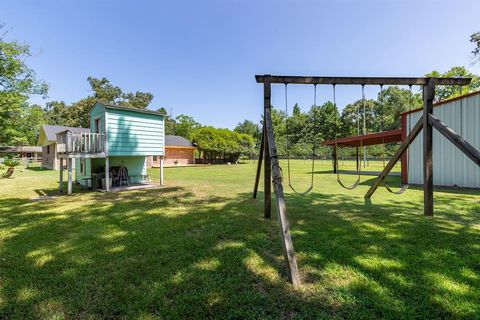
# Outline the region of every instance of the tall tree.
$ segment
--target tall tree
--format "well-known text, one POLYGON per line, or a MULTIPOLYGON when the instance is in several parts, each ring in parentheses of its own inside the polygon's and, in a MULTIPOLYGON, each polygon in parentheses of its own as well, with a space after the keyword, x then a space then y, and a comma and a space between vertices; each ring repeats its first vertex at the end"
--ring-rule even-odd
POLYGON ((398 129, 401 127, 400 118, 401 113, 410 110, 423 106, 422 105, 421 95, 410 90, 398 87, 399 86, 390 86, 379 92, 376 105, 374 110, 375 122, 372 126, 372 132, 378 132, 398 129))
POLYGON ((465 67, 461 66, 456 66, 451 68, 447 71, 443 73, 437 71, 433 71, 425 76, 438 77, 450 77, 459 78, 463 77, 468 78, 473 78, 470 84, 466 86, 436 86, 435 99, 437 101, 443 100, 461 95, 480 89, 480 77, 468 71, 465 67))
POLYGON ((234 127, 234 131, 240 133, 247 134, 251 136, 255 139, 259 139, 260 137, 260 129, 259 125, 249 120, 244 120, 243 122, 239 122, 235 128, 234 127))
POLYGON ((316 142, 318 146, 320 140, 330 140, 335 139, 336 132, 340 123, 340 116, 339 112, 337 108, 332 102, 328 101, 320 106, 313 106, 309 112, 309 123, 312 128, 311 130, 316 138, 316 142))
POLYGON ((146 109, 149 104, 150 104, 154 97, 152 93, 146 92, 142 92, 138 91, 134 93, 129 93, 123 94, 122 98, 125 99, 123 104, 136 108, 141 109, 146 109))
POLYGON ((64 101, 47 101, 44 111, 45 111, 45 119, 47 123, 51 125, 74 126, 74 115, 71 107, 67 105, 64 101))
POLYGON ((94 97, 99 100, 106 103, 119 103, 123 95, 123 92, 120 87, 112 85, 108 79, 104 77, 99 79, 89 76, 87 79, 94 93, 94 97))
POLYGON ((176 123, 174 118, 170 115, 168 113, 165 107, 160 107, 157 111, 165 116, 165 134, 168 135, 175 135, 175 127, 176 123))
POLYGON ((470 42, 473 43, 475 47, 474 48, 472 51, 474 63, 475 63, 480 61, 480 32, 475 32, 477 33, 472 34, 470 38, 470 42))
POLYGON ((211 127, 203 127, 195 130, 192 136, 192 140, 196 143, 198 147, 204 154, 206 159, 209 163, 224 162, 228 161, 233 163, 237 161, 242 154, 249 155, 253 152, 253 139, 250 135, 238 133, 227 129, 219 129, 211 127))
POLYGON ((194 130, 200 128, 201 126, 199 123, 195 121, 193 117, 183 114, 179 114, 175 119, 175 134, 191 140, 194 130))
POLYGON ((259 148, 261 139, 261 130, 259 125, 249 120, 244 120, 243 122, 239 122, 235 128, 234 129, 235 132, 245 134, 250 136, 253 138, 254 144, 257 150, 259 148))
POLYGON ((365 101, 361 100, 358 100, 351 104, 349 104, 342 110, 341 119, 341 123, 339 131, 339 136, 348 136, 360 134, 363 134, 364 112, 365 108, 366 132, 369 133, 379 131, 379 127, 375 117, 376 101, 371 99, 366 99, 365 101))
MULTIPOLYGON (((22 145, 34 143, 30 130, 39 126, 43 119, 36 107, 34 109, 28 103, 28 98, 34 95, 39 95, 46 96, 48 89, 47 84, 43 81, 37 79, 34 70, 29 67, 26 62, 31 56, 30 46, 26 45, 22 45, 15 41, 9 41, 5 40, 6 32, 0 33, 0 144, 7 145, 22 145)), ((4 28, 2 24, 0 31, 4 28)))
POLYGON ((80 100, 69 105, 62 101, 51 101, 46 104, 45 111, 47 123, 52 124, 76 127, 82 127, 87 128, 90 126, 89 113, 90 109, 98 99, 102 102, 122 105, 140 109, 145 109, 151 102, 153 98, 153 94, 146 92, 124 93, 121 88, 112 85, 107 78, 99 79, 92 77, 87 78, 93 92, 93 96, 88 96, 80 100))
POLYGON ((112 85, 108 79, 104 77, 100 79, 89 76, 87 79, 94 93, 94 97, 102 102, 129 106, 134 108, 145 109, 150 104, 154 97, 152 93, 148 92, 142 92, 140 91, 124 93, 120 87, 112 85))

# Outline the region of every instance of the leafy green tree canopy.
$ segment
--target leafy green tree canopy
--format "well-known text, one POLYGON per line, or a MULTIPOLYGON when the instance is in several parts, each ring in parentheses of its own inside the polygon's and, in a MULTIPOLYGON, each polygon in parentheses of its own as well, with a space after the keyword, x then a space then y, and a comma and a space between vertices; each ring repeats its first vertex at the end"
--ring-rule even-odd
POLYGON ((472 34, 470 38, 470 42, 474 44, 475 47, 474 48, 472 51, 474 62, 475 63, 479 61, 480 61, 480 32, 475 32, 477 33, 472 34))
MULTIPOLYGON (((29 106, 28 99, 33 95, 39 95, 46 96, 48 89, 47 84, 43 81, 37 79, 34 70, 29 67, 26 62, 31 56, 30 46, 20 44, 16 41, 7 41, 5 38, 6 34, 4 31, 0 36, 0 144, 7 145, 23 145, 35 143, 35 133, 39 128, 43 121, 43 113, 40 108, 29 106)), ((0 25, 0 32, 4 26, 0 25)))
POLYGON ((436 86, 435 99, 437 101, 443 100, 451 98, 465 94, 480 89, 480 77, 468 71, 465 67, 461 66, 456 66, 451 68, 447 71, 443 73, 437 71, 433 71, 425 76, 438 77, 451 77, 458 78, 462 77, 469 78, 473 78, 470 84, 466 86, 436 86))
POLYGON ((253 138, 249 135, 240 133, 226 129, 219 129, 211 127, 203 127, 195 130, 193 135, 192 140, 204 154, 205 157, 208 162, 212 163, 229 161, 233 163, 237 161, 242 154, 250 155, 254 146, 253 138))

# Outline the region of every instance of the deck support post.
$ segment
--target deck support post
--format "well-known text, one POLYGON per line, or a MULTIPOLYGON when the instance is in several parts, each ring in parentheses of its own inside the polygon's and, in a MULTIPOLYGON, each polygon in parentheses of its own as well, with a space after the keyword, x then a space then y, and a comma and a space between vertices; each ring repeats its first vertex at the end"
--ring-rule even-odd
MULTIPOLYGON (((73 159, 71 158, 67 158, 67 162, 68 178, 67 194, 70 195, 72 194, 72 163, 73 159)), ((60 162, 63 164, 63 161, 60 162)), ((61 167, 60 170, 63 170, 61 167)))
POLYGON ((105 160, 105 189, 108 193, 110 190, 110 186, 109 179, 110 181, 109 170, 109 157, 106 157, 105 160))
POLYGON ((271 167, 270 146, 268 131, 266 121, 267 115, 270 111, 271 105, 271 85, 268 77, 266 77, 264 84, 264 117, 263 121, 264 149, 264 218, 269 219, 271 218, 271 167))
POLYGON ((60 162, 59 179, 59 192, 63 192, 63 158, 60 158, 60 162))
POLYGON ((164 184, 164 156, 162 156, 164 155, 160 156, 160 185, 163 186, 164 184))
POLYGON ((433 78, 427 78, 427 82, 423 89, 423 98, 424 102, 423 109, 423 156, 424 200, 424 216, 433 216, 433 201, 434 203, 433 194, 433 161, 432 157, 433 141, 433 127, 429 121, 429 117, 433 112, 433 102, 435 95, 435 84, 433 78))

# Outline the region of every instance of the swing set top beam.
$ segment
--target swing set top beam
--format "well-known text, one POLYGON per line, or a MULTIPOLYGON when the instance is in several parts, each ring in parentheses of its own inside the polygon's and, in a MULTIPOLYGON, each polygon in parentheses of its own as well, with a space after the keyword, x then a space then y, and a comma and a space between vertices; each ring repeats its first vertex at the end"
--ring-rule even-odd
MULTIPOLYGON (((291 84, 308 84, 353 85, 426 85, 429 78, 427 77, 335 77, 313 76, 290 76, 268 75, 257 75, 255 76, 257 83, 265 83, 268 78, 270 83, 291 84)), ((457 85, 462 86, 470 84, 472 78, 434 78, 434 85, 457 85)))

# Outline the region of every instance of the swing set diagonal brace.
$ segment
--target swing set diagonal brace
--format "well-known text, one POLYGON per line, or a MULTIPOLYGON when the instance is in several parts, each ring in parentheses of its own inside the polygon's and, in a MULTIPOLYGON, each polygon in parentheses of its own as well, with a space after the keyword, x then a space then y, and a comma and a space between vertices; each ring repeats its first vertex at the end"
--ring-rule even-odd
POLYGON ((428 116, 428 120, 433 127, 438 131, 453 144, 468 157, 478 166, 480 166, 480 151, 478 150, 465 140, 459 135, 440 120, 430 113, 428 116))
POLYGON ((291 236, 288 218, 286 212, 286 208, 283 190, 282 179, 273 132, 270 108, 265 108, 265 114, 264 118, 265 128, 265 144, 268 145, 271 160, 272 180, 275 193, 278 220, 280 229, 280 233, 286 265, 290 280, 295 287, 300 286, 300 278, 291 236))
POLYGON ((378 188, 386 177, 387 177, 390 172, 401 157, 408 147, 419 134, 423 128, 423 117, 420 118, 415 125, 412 130, 407 137, 400 147, 381 173, 377 179, 367 192, 364 198, 370 198, 378 188))
POLYGON ((262 162, 263 161, 264 139, 265 133, 264 135, 265 130, 263 128, 262 133, 261 140, 260 149, 257 167, 255 182, 254 186, 253 197, 255 199, 257 195, 259 182, 261 172, 262 162))

